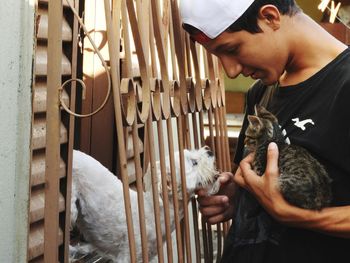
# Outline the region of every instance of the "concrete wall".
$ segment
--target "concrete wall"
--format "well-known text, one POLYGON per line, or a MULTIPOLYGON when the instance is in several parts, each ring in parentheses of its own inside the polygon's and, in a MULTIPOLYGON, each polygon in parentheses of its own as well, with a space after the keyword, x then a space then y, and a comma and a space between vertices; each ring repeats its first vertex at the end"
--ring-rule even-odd
POLYGON ((30 174, 30 144, 32 108, 31 104, 33 47, 34 11, 34 0, 12 0, 10 1, 2 1, 0 11, 0 30, 1 34, 0 51, 0 173, 0 262, 13 263, 26 262, 28 215, 29 178, 30 174))

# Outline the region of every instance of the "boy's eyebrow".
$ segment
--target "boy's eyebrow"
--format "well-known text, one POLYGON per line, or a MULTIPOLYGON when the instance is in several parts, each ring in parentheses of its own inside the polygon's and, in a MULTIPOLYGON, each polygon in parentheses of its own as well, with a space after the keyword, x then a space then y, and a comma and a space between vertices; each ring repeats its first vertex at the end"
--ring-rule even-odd
POLYGON ((222 50, 228 45, 225 44, 221 44, 219 45, 214 48, 214 52, 217 53, 218 53, 222 50))

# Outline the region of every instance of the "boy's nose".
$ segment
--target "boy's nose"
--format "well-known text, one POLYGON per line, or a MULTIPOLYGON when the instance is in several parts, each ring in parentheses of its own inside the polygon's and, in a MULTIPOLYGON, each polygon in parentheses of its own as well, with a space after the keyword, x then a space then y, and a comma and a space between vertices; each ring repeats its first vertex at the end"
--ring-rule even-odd
POLYGON ((235 78, 240 74, 242 70, 242 66, 235 58, 226 56, 220 56, 220 60, 226 73, 229 78, 235 78))

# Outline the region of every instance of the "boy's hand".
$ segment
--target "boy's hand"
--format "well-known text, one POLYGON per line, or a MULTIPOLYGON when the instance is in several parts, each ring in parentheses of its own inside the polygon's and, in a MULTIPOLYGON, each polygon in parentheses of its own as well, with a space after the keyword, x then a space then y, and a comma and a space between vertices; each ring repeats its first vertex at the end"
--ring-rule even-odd
POLYGON ((221 185, 219 191, 216 195, 208 196, 205 190, 201 189, 197 191, 197 200, 199 204, 199 209, 203 216, 209 224, 214 224, 226 221, 232 219, 234 209, 233 204, 233 197, 235 192, 236 186, 233 180, 233 174, 228 172, 224 172, 219 175, 218 179, 221 185))

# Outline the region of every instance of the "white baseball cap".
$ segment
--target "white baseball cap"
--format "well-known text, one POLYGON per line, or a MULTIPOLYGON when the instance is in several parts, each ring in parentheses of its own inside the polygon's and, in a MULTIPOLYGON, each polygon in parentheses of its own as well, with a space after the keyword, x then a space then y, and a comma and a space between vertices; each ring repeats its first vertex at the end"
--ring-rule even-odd
POLYGON ((255 0, 180 0, 180 11, 183 23, 188 24, 202 31, 205 35, 211 39, 215 38, 224 31, 240 17, 250 6, 255 0))

